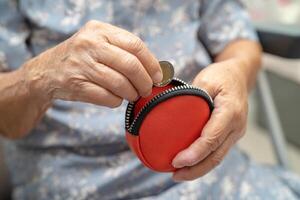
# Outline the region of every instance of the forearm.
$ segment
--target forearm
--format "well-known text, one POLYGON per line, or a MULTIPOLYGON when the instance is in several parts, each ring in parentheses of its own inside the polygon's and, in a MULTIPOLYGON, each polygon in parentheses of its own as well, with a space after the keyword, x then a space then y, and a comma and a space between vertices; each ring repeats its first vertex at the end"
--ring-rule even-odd
POLYGON ((218 62, 229 60, 227 61, 235 63, 233 66, 236 66, 240 68, 240 72, 244 75, 246 82, 247 82, 248 92, 254 84, 256 79, 257 72, 258 72, 261 66, 261 55, 262 53, 261 46, 256 42, 248 40, 238 40, 229 44, 220 54, 215 57, 215 61, 218 62))
POLYGON ((6 137, 11 138, 19 138, 26 135, 33 127, 41 117, 49 106, 50 103, 46 99, 39 95, 31 91, 31 87, 30 82, 27 78, 26 74, 22 66, 21 68, 15 71, 4 73, 0 73, 0 134, 6 137))

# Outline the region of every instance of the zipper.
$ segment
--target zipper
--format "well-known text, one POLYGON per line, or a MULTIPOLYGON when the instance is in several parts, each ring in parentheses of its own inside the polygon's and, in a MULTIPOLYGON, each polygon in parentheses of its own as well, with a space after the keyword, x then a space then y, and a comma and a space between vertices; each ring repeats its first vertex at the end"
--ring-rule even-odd
POLYGON ((205 90, 196 87, 188 84, 185 82, 177 78, 172 79, 172 84, 176 86, 162 92, 158 94, 145 104, 142 108, 138 113, 134 119, 134 114, 133 109, 134 111, 135 102, 129 102, 127 106, 125 120, 125 127, 128 132, 134 135, 138 135, 139 133, 139 129, 141 125, 143 120, 146 116, 152 109, 153 108, 161 102, 162 102, 170 98, 175 96, 186 95, 193 95, 202 97, 208 104, 211 111, 212 111, 214 107, 212 98, 210 96, 205 90))

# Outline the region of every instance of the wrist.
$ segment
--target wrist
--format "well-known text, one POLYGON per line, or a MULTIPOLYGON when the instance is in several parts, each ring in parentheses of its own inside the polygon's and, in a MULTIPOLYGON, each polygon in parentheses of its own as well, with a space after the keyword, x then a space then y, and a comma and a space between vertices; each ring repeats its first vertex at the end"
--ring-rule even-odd
POLYGON ((53 93, 51 89, 51 85, 48 80, 47 73, 46 75, 47 72, 43 70, 43 64, 38 56, 26 62, 16 73, 18 73, 20 77, 23 77, 23 81, 27 91, 29 98, 31 98, 33 102, 34 101, 41 102, 45 105, 51 104, 53 93))
POLYGON ((246 57, 235 57, 228 60, 229 63, 230 61, 230 66, 235 69, 235 70, 241 78, 242 82, 243 80, 247 88, 248 92, 250 91, 252 85, 254 80, 255 80, 256 74, 258 70, 258 67, 252 65, 254 64, 246 57))
POLYGON ((251 91, 250 90, 254 84, 256 79, 256 75, 259 70, 261 66, 261 58, 262 50, 260 45, 256 42, 248 40, 237 40, 232 42, 220 53, 220 54, 216 56, 215 60, 218 62, 222 61, 226 61, 230 60, 236 68, 240 70, 240 73, 244 76, 247 86, 248 91, 251 91))
POLYGON ((0 134, 1 134, 8 138, 14 139, 22 137, 29 133, 32 128, 36 123, 42 116, 44 112, 48 109, 51 104, 48 97, 44 96, 42 92, 38 92, 35 87, 34 91, 33 89, 29 74, 27 70, 23 65, 22 67, 16 70, 6 73, 0 74, 0 114, 0 134))

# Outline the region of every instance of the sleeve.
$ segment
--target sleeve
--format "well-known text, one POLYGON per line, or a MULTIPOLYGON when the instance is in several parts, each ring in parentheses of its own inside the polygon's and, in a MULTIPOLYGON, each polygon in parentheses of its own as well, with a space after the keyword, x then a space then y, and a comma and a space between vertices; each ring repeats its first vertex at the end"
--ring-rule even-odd
POLYGON ((21 13, 18 10, 18 5, 16 0, 0 0, 0 71, 13 70, 17 68, 27 59, 31 57, 31 54, 26 44, 26 40, 29 35, 29 31, 26 25, 25 20, 21 13))
POLYGON ((202 0, 200 10, 200 24, 198 32, 198 38, 203 44, 207 49, 211 56, 215 56, 219 53, 225 48, 227 44, 235 40, 240 39, 247 39, 257 41, 257 36, 253 26, 250 21, 249 16, 242 3, 238 0, 202 0))

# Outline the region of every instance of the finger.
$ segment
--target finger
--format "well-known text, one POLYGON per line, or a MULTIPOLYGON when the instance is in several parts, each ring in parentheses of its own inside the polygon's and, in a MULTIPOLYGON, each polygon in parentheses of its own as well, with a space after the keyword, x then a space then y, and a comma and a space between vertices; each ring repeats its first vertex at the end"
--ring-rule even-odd
POLYGON ((215 167, 219 165, 226 155, 230 149, 230 148, 238 139, 238 137, 234 134, 230 134, 230 135, 220 147, 220 148, 210 155, 203 161, 196 165, 191 167, 186 167, 177 171, 173 173, 173 179, 176 181, 184 181, 193 180, 200 177, 204 175, 214 168, 215 167))
POLYGON ((217 107, 214 110, 209 121, 207 123, 203 129, 201 136, 186 149, 178 153, 173 160, 172 164, 176 168, 181 168, 185 166, 192 166, 198 163, 204 159, 213 152, 221 145, 232 130, 232 118, 231 112, 226 109, 222 109, 217 107))
POLYGON ((104 88, 98 86, 98 85, 88 82, 84 82, 80 84, 79 88, 77 88, 76 92, 72 95, 71 100, 75 101, 79 101, 104 106, 110 107, 112 108, 120 106, 122 102, 121 98, 113 94, 109 91, 104 88))
POLYGON ((93 67, 95 70, 91 73, 92 81, 113 93, 115 95, 128 100, 129 101, 134 101, 138 98, 138 94, 135 88, 134 87, 126 77, 120 73, 112 69, 111 68, 99 63, 95 63, 94 62, 93 67))
POLYGON ((107 43, 102 45, 101 49, 99 52, 98 59, 97 61, 106 65, 110 67, 119 72, 129 79, 129 80, 136 89, 141 96, 147 96, 151 93, 153 84, 151 78, 141 63, 137 58, 137 57, 130 53, 124 50, 107 43))
POLYGON ((161 82, 161 81, 163 77, 161 69, 158 61, 145 44, 140 38, 131 33, 127 31, 114 26, 110 25, 113 31, 113 33, 108 34, 108 42, 131 53, 137 57, 145 68, 149 74, 155 84, 156 83, 161 82))
POLYGON ((206 91, 211 97, 213 100, 216 97, 219 92, 220 92, 218 87, 215 87, 217 86, 209 83, 212 82, 208 79, 211 79, 207 76, 206 76, 204 72, 202 70, 196 77, 193 82, 193 86, 194 85, 206 91))

